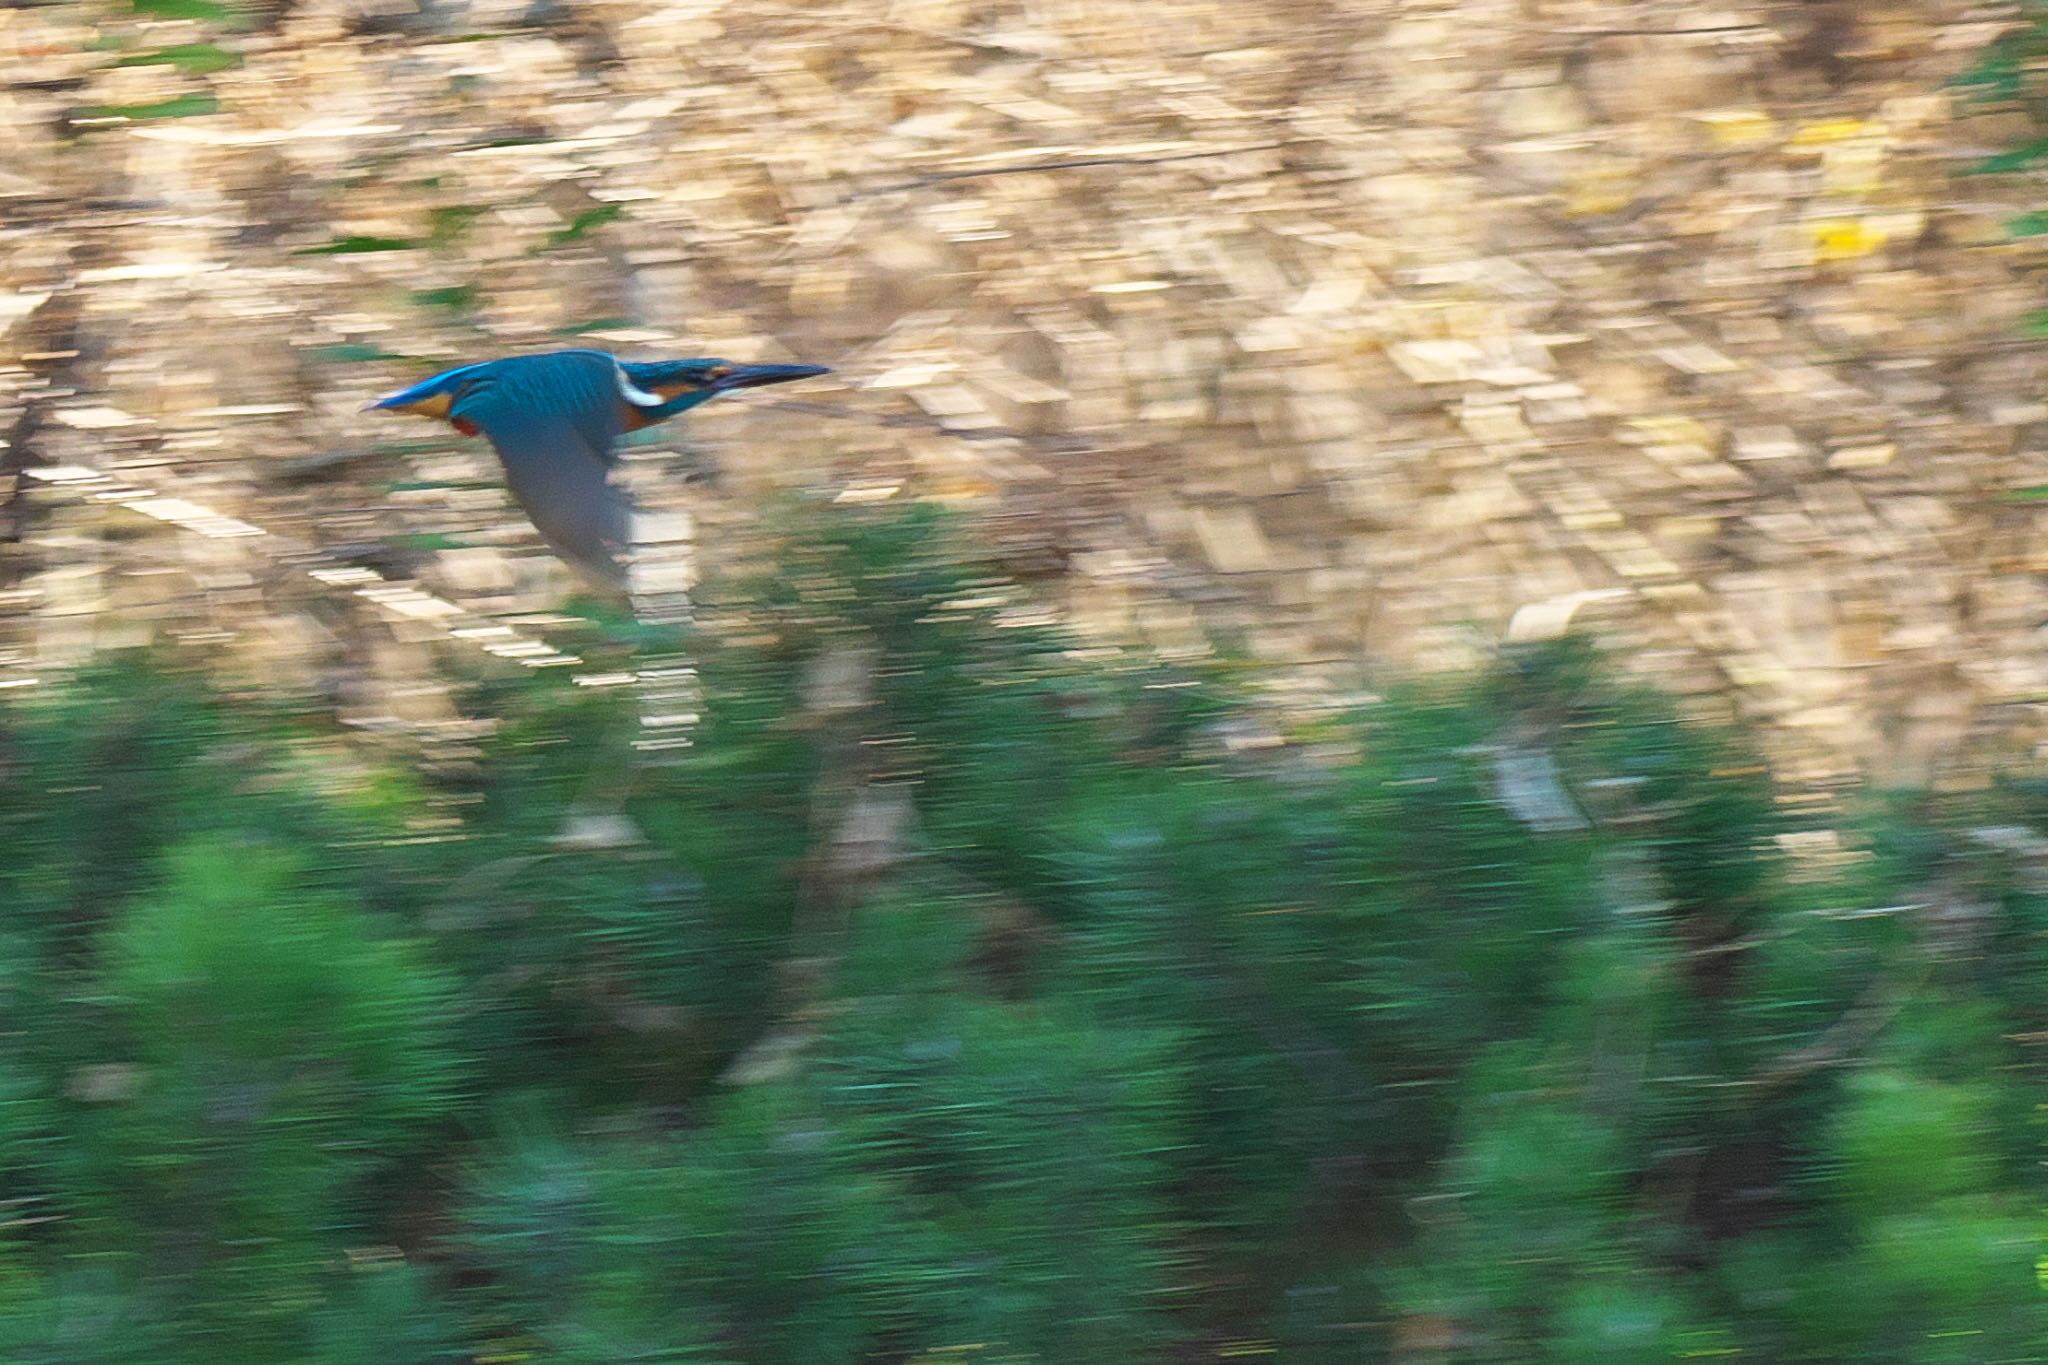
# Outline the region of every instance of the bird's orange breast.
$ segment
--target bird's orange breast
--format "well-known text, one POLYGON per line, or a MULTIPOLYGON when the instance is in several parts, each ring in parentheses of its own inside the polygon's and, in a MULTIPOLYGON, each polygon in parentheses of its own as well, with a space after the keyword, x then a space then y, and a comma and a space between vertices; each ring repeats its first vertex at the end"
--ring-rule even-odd
MULTIPOLYGON (((641 430, 665 419, 649 415, 648 409, 631 402, 624 402, 623 406, 623 429, 629 432, 641 430)), ((664 403, 694 389, 694 385, 687 383, 673 383, 653 386, 647 390, 661 399, 664 403)))

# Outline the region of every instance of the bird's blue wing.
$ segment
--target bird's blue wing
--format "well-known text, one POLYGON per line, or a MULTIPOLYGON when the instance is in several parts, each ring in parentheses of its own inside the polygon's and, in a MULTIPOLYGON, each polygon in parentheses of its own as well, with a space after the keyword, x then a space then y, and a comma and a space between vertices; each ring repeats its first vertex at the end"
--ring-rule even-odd
POLYGON ((613 357, 598 351, 569 351, 497 362, 483 380, 472 383, 453 407, 450 417, 471 424, 490 441, 505 467, 509 488, 541 535, 563 559, 607 582, 617 583, 624 577, 618 556, 630 543, 631 502, 608 478, 622 426, 623 400, 613 357))

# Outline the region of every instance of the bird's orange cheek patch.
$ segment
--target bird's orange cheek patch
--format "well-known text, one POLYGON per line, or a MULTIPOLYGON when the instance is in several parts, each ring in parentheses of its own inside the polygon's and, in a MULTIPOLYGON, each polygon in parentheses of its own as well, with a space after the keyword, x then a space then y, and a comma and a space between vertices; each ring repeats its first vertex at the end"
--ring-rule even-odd
POLYGON ((458 432, 465 436, 475 436, 479 434, 479 428, 473 423, 464 418, 456 417, 451 419, 451 423, 458 432))

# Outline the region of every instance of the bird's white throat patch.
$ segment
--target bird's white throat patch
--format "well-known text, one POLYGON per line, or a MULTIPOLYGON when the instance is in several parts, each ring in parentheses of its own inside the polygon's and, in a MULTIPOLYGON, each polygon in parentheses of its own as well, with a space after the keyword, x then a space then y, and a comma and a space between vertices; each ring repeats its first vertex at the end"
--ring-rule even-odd
POLYGON ((635 386, 621 365, 614 361, 614 372, 621 394, 630 402, 639 406, 648 407, 658 406, 664 401, 660 396, 641 389, 635 386))

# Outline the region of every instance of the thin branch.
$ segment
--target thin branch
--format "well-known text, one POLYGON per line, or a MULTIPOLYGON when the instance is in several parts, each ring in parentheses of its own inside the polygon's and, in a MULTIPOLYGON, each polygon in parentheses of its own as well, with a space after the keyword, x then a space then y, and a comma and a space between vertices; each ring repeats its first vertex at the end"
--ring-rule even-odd
POLYGON ((750 406, 769 408, 893 428, 926 430, 968 442, 1011 441, 1054 453, 1081 454, 1100 449, 1098 445, 1079 436, 1030 433, 1003 427, 960 428, 922 414, 868 412, 842 405, 811 400, 783 399, 753 400, 750 406))
POLYGON ((1761 1070, 1734 1083, 1754 1091, 1773 1091, 1820 1071, 1852 1062, 1862 1047, 1876 1037, 1901 1011, 1905 1000, 1880 979, 1869 988, 1862 999, 1826 1029, 1818 1038, 1761 1070))
POLYGON ((1572 38, 1624 36, 1673 37, 1735 33, 1776 32, 1761 22, 1748 22, 1675 29, 1617 27, 1613 28, 1549 29, 1533 26, 1499 25, 1513 31, 1540 35, 1572 38))
POLYGON ((1253 152, 1276 150, 1289 145, 1295 139, 1283 139, 1260 143, 1167 154, 1155 157, 1117 156, 1073 157, 982 169, 934 172, 901 182, 850 192, 837 201, 842 204, 885 194, 909 192, 951 182, 1004 175, 1119 166, 1146 167, 1202 159, 1211 159, 1253 152))

